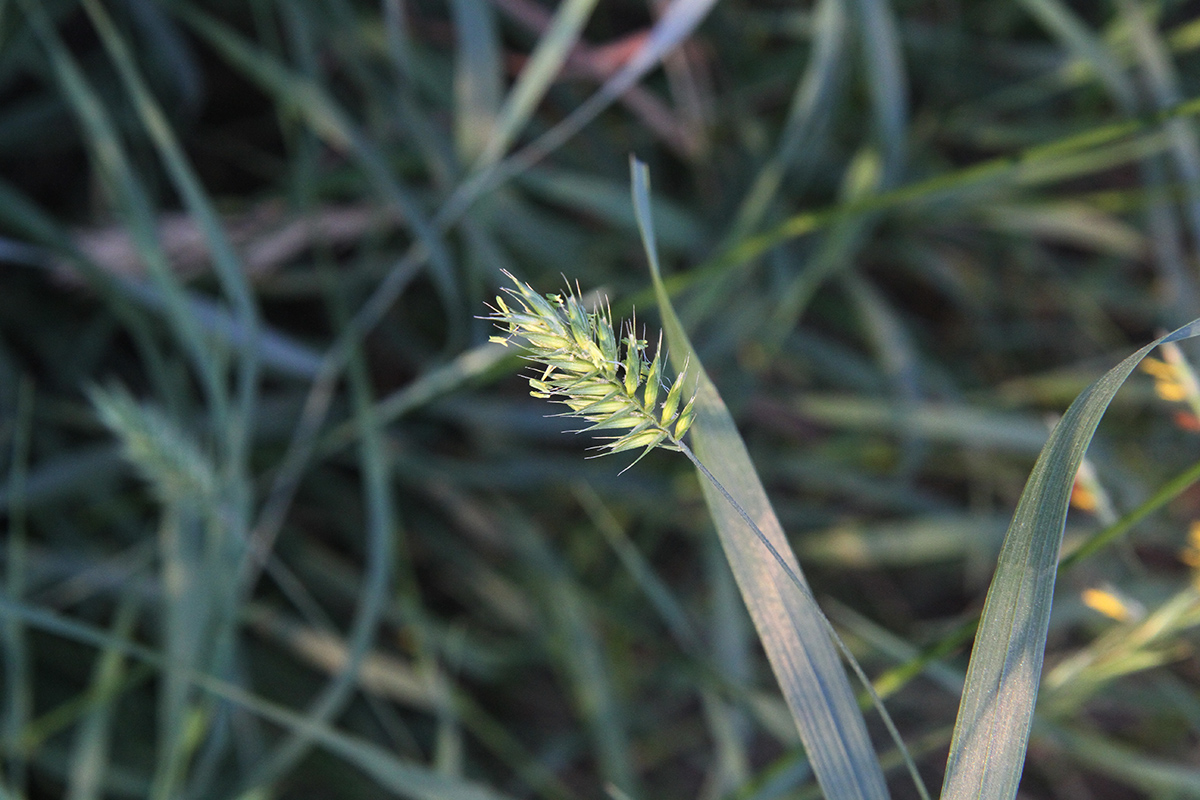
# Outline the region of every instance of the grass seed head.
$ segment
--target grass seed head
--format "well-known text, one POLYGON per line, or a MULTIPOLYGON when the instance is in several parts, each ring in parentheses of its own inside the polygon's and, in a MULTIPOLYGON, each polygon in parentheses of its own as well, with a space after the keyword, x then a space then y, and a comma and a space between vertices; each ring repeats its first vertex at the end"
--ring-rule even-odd
POLYGON ((648 342, 636 336, 636 323, 625 323, 622 337, 617 337, 608 307, 587 312, 577 292, 568 285, 566 295, 541 295, 506 271, 515 286, 502 289, 508 297, 498 296, 488 318, 505 334, 493 336, 489 340, 506 345, 516 340, 526 351, 526 357, 543 368, 536 376, 530 378, 531 395, 567 405, 566 416, 578 417, 592 424, 582 430, 607 430, 624 431, 618 435, 603 437, 605 443, 597 447, 601 455, 643 449, 639 459, 655 447, 676 450, 693 421, 694 397, 679 411, 685 375, 680 374, 671 385, 664 400, 659 404, 660 389, 664 388, 661 333, 652 359, 647 359, 648 342))

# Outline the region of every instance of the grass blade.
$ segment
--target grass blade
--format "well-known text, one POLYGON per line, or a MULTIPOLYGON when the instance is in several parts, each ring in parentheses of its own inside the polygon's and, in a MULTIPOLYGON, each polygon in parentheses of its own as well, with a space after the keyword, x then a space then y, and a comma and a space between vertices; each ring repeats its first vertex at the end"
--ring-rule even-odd
MULTIPOLYGON (((789 575, 751 531, 741 517, 708 481, 701 481, 706 500, 734 575, 799 731, 821 789, 830 800, 888 797, 885 781, 866 730, 865 723, 822 614, 810 593, 793 584, 793 576, 803 583, 803 575, 727 408, 703 369, 671 305, 659 272, 648 223, 643 223, 652 276, 675 367, 681 372, 689 362, 696 377, 696 421, 692 428, 694 452, 755 521, 793 574, 789 575)), ((640 220, 647 220, 649 204, 643 165, 634 163, 635 198, 640 220)))
POLYGON ((1014 797, 1021 777, 1041 672, 1060 548, 1071 490, 1083 456, 1101 418, 1119 388, 1145 355, 1160 344, 1200 335, 1199 319, 1138 350, 1095 382, 1076 399, 1051 434, 1027 482, 1005 540, 994 579, 988 593, 968 672, 948 761, 942 797, 951 800, 1014 797))
MULTIPOLYGON (((26 481, 28 472, 33 426, 34 383, 28 378, 21 382, 17 400, 7 493, 3 508, 7 516, 3 594, 14 600, 21 600, 27 591, 26 481)), ((0 627, 0 640, 3 644, 4 696, 0 732, 7 741, 18 741, 31 715, 33 704, 30 657, 25 626, 15 619, 8 619, 0 627)), ((5 782, 16 792, 25 792, 25 761, 18 753, 12 753, 3 761, 5 782)))
POLYGON ((237 349, 238 361, 237 413, 225 431, 228 465, 234 474, 241 475, 249 445, 249 426, 258 400, 259 348, 259 313, 246 274, 246 270, 226 234, 213 204, 188 160, 161 105, 157 102, 139 71, 128 44, 120 35, 104 7, 94 0, 85 0, 83 5, 120 76, 124 87, 132 99, 139 116, 175 186, 205 236, 216 273, 226 294, 234 305, 238 328, 245 339, 237 349))
MULTIPOLYGON (((264 719, 320 744, 327 751, 340 757, 369 775, 384 788, 397 796, 422 800, 508 800, 508 796, 477 783, 440 774, 416 762, 402 758, 366 740, 336 730, 308 715, 302 715, 202 672, 181 668, 180 672, 192 685, 211 695, 239 706, 264 719)), ((39 607, 14 601, 0 594, 0 619, 24 622, 29 626, 73 641, 114 652, 118 652, 155 667, 168 669, 167 659, 152 649, 39 607)))
POLYGON ((908 113, 908 97, 907 82, 896 23, 887 0, 857 0, 857 8, 867 85, 870 94, 884 161, 883 186, 892 185, 900 179, 906 156, 906 133, 908 113))
POLYGON ((846 70, 845 62, 848 48, 847 25, 847 10, 842 0, 820 0, 813 13, 813 44, 809 63, 794 93, 788 115, 775 152, 770 159, 760 170, 742 202, 728 238, 729 242, 735 242, 756 228, 776 197, 789 168, 795 166, 798 160, 809 167, 816 156, 824 151, 824 134, 834 110, 839 85, 846 70))
POLYGON ((217 428, 226 430, 230 423, 229 397, 217 361, 213 358, 198 321, 187 302, 182 284, 171 269, 155 228, 155 210, 125 147, 114 119, 76 60, 58 35, 42 5, 25 0, 24 7, 32 27, 49 57, 56 78, 83 130, 90 158, 112 193, 139 252, 165 302, 168 320, 198 375, 217 428))
POLYGON ((581 35, 583 28, 596 5, 597 0, 567 0, 559 5, 549 26, 535 48, 500 110, 476 168, 492 164, 500 158, 526 123, 558 74, 581 35))
POLYGON ((489 143, 495 125, 502 92, 503 64, 495 19, 491 5, 470 0, 455 0, 451 4, 453 10, 457 45, 455 81, 455 141, 460 161, 467 165, 475 160, 489 143))
MULTIPOLYGON (((104 778, 111 755, 112 727, 121 684, 126 680, 127 669, 122 651, 110 646, 102 650, 95 666, 88 692, 92 706, 78 727, 70 761, 71 765, 70 778, 66 794, 67 800, 91 800, 103 797, 104 778)), ((113 621, 112 634, 116 640, 129 639, 136 621, 139 606, 135 596, 131 593, 122 597, 113 621)))

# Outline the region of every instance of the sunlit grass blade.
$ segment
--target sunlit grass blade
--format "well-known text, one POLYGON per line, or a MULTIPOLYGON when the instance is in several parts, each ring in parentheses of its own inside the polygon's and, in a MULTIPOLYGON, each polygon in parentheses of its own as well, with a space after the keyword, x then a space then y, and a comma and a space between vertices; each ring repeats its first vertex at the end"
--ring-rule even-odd
POLYGON ((976 638, 947 765, 942 797, 948 800, 1014 797, 1020 780, 1041 673, 1058 560, 1071 490, 1083 456, 1100 420, 1117 391, 1144 356, 1161 343, 1182 340, 1200 334, 1200 319, 1138 350, 1090 386, 1072 404, 1053 431, 1031 473, 1011 523, 988 594, 976 638))
POLYGON ((709 480, 701 480, 708 507, 742 595, 797 726, 820 787, 829 800, 887 798, 888 791, 863 718, 831 636, 828 624, 813 598, 729 412, 702 367, 672 307, 661 280, 648 216, 649 196, 644 164, 633 162, 634 196, 666 333, 677 366, 689 359, 696 383, 696 420, 692 428, 693 448, 698 458, 735 500, 767 539, 770 550, 729 500, 709 480))

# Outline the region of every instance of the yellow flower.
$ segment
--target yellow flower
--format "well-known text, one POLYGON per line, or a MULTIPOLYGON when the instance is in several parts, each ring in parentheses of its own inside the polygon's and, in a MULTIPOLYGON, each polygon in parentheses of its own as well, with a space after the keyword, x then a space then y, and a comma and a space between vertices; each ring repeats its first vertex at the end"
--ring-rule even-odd
POLYGON ((1163 360, 1147 356, 1140 365, 1142 370, 1154 379, 1154 388, 1156 395, 1165 401, 1174 403, 1187 402, 1191 407, 1193 414, 1200 414, 1200 384, 1178 345, 1171 343, 1163 345, 1163 360))
POLYGON ((1084 590, 1081 595, 1082 602, 1088 607, 1110 618, 1120 622, 1127 622, 1140 618, 1145 612, 1134 602, 1123 598, 1114 590, 1106 588, 1089 588, 1084 590))
POLYGON ((1099 500, 1097 496, 1094 492, 1077 481, 1073 486, 1070 501, 1070 505, 1075 508, 1088 512, 1093 512, 1099 507, 1099 500))

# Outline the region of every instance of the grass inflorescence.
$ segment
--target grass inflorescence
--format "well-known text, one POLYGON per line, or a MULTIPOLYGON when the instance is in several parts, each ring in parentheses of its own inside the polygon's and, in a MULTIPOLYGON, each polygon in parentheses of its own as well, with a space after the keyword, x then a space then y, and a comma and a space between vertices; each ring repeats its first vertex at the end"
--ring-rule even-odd
POLYGON ((638 337, 634 320, 623 323, 619 341, 609 308, 586 311, 577 290, 543 296, 505 271, 516 287, 503 289, 515 302, 513 307, 499 294, 489 318, 506 333, 491 337, 492 341, 507 345, 514 339, 522 340, 529 360, 545 367, 529 380, 533 396, 564 404, 571 410, 564 415, 583 419, 593 424, 580 431, 623 430, 622 435, 603 437, 607 441, 596 448, 604 455, 642 448, 637 460, 656 447, 680 451, 681 441, 694 420, 695 395, 681 406, 686 372, 685 368, 667 388, 663 381, 662 334, 650 359, 648 340, 638 337), (664 387, 667 391, 660 404, 659 399, 664 387))

